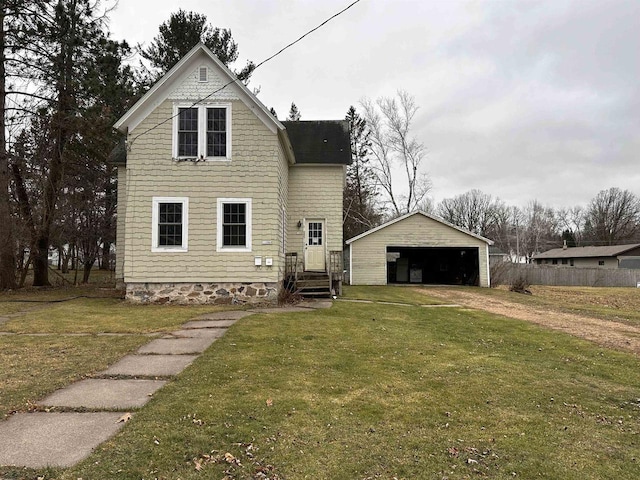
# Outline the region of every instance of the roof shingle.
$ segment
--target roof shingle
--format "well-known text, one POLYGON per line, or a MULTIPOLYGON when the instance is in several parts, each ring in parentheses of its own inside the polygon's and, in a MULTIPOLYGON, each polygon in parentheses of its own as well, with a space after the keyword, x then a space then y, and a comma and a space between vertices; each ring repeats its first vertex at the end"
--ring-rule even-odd
POLYGON ((297 164, 338 164, 347 165, 351 163, 351 156, 349 126, 347 120, 327 120, 323 121, 287 121, 281 122, 285 127, 292 146, 297 164))
POLYGON ((630 244, 626 245, 606 246, 591 246, 562 248, 558 248, 547 251, 534 256, 534 259, 572 258, 603 257, 613 257, 634 249, 640 247, 640 244, 630 244))

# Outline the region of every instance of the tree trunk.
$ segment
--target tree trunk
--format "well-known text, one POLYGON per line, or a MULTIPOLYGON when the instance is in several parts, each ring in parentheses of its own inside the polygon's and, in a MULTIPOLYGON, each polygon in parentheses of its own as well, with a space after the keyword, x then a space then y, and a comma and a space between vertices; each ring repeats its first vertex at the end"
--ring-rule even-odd
POLYGON ((51 286, 48 277, 48 254, 49 240, 48 236, 40 235, 37 240, 36 247, 33 257, 33 271, 34 273, 33 286, 51 286))
POLYGON ((83 276, 82 283, 86 285, 89 281, 89 279, 92 267, 94 263, 94 261, 85 261, 83 267, 83 276))
POLYGON ((100 270, 109 270, 110 268, 110 258, 111 242, 105 241, 102 246, 102 253, 101 257, 100 270))
POLYGON ((5 79, 6 75, 5 64, 5 7, 4 2, 0 8, 0 223, 1 227, 0 232, 0 290, 16 288, 16 268, 15 245, 9 199, 9 167, 8 163, 9 157, 7 153, 5 122, 6 116, 6 91, 5 79))
POLYGON ((64 248, 61 252, 61 255, 63 255, 63 257, 61 269, 61 273, 65 274, 69 272, 69 264, 71 260, 72 253, 73 247, 70 243, 67 250, 65 253, 64 248))

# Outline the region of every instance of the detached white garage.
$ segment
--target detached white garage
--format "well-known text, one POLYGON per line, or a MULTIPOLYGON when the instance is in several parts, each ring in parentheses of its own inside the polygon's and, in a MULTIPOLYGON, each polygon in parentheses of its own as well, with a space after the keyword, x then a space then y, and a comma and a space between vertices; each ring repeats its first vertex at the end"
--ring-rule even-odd
POLYGON ((427 213, 418 211, 402 216, 368 231, 347 241, 348 255, 349 280, 351 285, 418 284, 461 285, 490 286, 488 246, 494 243, 490 240, 465 230, 427 213))

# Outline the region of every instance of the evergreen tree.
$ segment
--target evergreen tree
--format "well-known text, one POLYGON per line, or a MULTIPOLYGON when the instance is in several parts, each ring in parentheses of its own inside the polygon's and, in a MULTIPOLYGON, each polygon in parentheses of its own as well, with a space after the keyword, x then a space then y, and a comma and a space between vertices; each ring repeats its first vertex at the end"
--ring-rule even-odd
POLYGON ((352 163, 347 167, 345 188, 343 198, 343 231, 345 240, 351 238, 372 228, 380 223, 382 216, 376 204, 377 191, 375 175, 369 164, 370 145, 369 133, 366 122, 356 111, 352 105, 348 110, 345 119, 349 122, 352 163))
MULTIPOLYGON (((87 175, 87 171, 99 169, 97 164, 109 151, 98 154, 99 149, 87 150, 95 138, 109 138, 113 119, 101 107, 96 114, 90 111, 97 106, 95 90, 96 86, 91 80, 91 72, 100 65, 102 52, 113 47, 106 38, 103 22, 95 15, 98 3, 87 0, 58 0, 42 6, 30 28, 23 29, 30 42, 29 48, 25 49, 22 73, 24 82, 33 82, 38 86, 39 104, 18 140, 11 165, 14 189, 24 230, 28 233, 28 246, 34 270, 34 285, 48 285, 48 253, 54 239, 59 238, 60 200, 62 192, 69 193, 75 189, 72 178, 84 179, 87 196, 95 200, 102 197, 97 179, 87 175)), ((118 101, 111 97, 105 104, 114 106, 118 101)), ((103 79, 96 79, 95 84, 103 84, 103 79)), ((103 171, 104 178, 109 178, 108 173, 103 171)))
MULTIPOLYGON (((156 80, 170 69, 196 45, 201 42, 211 50, 224 65, 228 66, 237 60, 239 53, 237 44, 234 40, 230 29, 223 29, 215 27, 208 23, 205 15, 180 9, 176 12, 171 14, 169 20, 160 25, 158 34, 148 47, 139 49, 142 57, 149 61, 154 69, 156 69, 156 74, 152 81, 156 80)), ((250 60, 243 69, 234 73, 240 80, 247 81, 256 66, 250 60)))
POLYGON ((287 119, 289 121, 298 121, 301 119, 301 115, 299 110, 295 103, 293 102, 292 102, 289 113, 287 119))
POLYGON ((566 229, 562 231, 561 240, 563 241, 563 245, 566 241, 566 246, 569 247, 575 247, 577 246, 576 239, 574 234, 571 230, 567 229, 566 229))

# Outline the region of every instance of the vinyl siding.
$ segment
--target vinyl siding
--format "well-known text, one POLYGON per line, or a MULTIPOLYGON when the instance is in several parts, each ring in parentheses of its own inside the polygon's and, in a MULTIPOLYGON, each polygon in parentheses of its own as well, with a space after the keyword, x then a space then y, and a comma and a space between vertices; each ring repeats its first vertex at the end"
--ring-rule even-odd
MULTIPOLYGON (((611 268, 615 269, 618 268, 618 257, 596 257, 594 258, 578 258, 574 259, 574 266, 580 268, 584 268, 588 267, 593 268, 611 268), (599 265, 599 261, 604 261, 604 265, 599 265)), ((558 258, 557 264, 562 266, 562 260, 558 258)), ((570 260, 567 259, 567 264, 566 266, 570 265, 570 260)), ((549 263, 550 265, 552 262, 550 258, 549 263)))
POLYGON ((289 164, 281 144, 279 142, 278 147, 278 208, 279 212, 278 219, 278 229, 279 249, 278 253, 280 261, 280 265, 284 266, 287 241, 287 226, 288 222, 287 218, 288 204, 289 180, 289 164))
POLYGON ((304 227, 298 229, 297 225, 299 221, 304 223, 304 219, 325 219, 325 256, 328 263, 329 252, 333 250, 340 251, 343 247, 342 212, 343 203, 344 165, 318 166, 294 165, 289 170, 287 245, 287 252, 297 252, 300 265, 304 260, 304 227))
POLYGON ((416 214, 381 229, 350 244, 351 252, 351 277, 353 285, 383 285, 387 283, 386 259, 386 246, 423 247, 475 247, 479 248, 480 286, 489 286, 488 267, 488 254, 487 243, 444 224, 419 214, 416 214))
POLYGON ((284 268, 280 244, 281 234, 281 208, 286 197, 282 176, 284 156, 280 150, 277 134, 271 132, 242 101, 232 101, 232 161, 178 162, 172 160, 172 121, 168 122, 150 131, 149 129, 171 117, 173 103, 168 100, 161 104, 129 134, 130 151, 127 162, 126 216, 124 276, 126 282, 275 282, 280 280, 279 271, 284 268), (187 252, 151 252, 152 200, 154 196, 189 198, 189 235, 187 252), (252 252, 216 252, 217 198, 252 198, 252 252), (259 268, 254 266, 254 256, 263 256, 263 266, 259 268), (264 266, 264 257, 273 257, 273 267, 264 266))
POLYGON ((116 273, 115 271, 116 281, 118 284, 124 280, 125 239, 125 227, 126 205, 126 167, 120 165, 117 169, 117 212, 116 235, 116 273))

